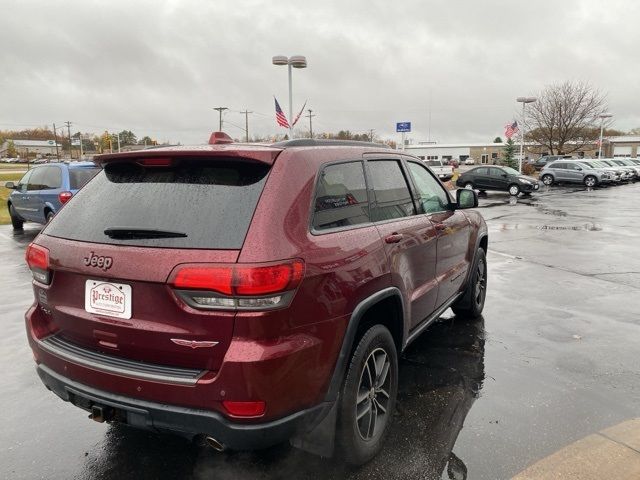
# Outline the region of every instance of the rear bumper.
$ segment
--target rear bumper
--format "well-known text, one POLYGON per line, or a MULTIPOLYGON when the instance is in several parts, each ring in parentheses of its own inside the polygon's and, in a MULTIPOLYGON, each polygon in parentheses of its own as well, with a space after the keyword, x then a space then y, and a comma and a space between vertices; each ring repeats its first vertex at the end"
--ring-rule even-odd
POLYGON ((77 382, 58 374, 43 364, 38 364, 37 372, 45 386, 63 400, 90 412, 93 405, 108 410, 114 415, 114 420, 137 428, 174 433, 191 439, 199 435, 207 435, 214 438, 227 448, 234 450, 251 450, 264 448, 284 442, 296 435, 312 429, 326 415, 332 404, 324 403, 277 420, 258 424, 245 424, 230 421, 216 412, 163 404, 136 399, 102 391, 77 382))

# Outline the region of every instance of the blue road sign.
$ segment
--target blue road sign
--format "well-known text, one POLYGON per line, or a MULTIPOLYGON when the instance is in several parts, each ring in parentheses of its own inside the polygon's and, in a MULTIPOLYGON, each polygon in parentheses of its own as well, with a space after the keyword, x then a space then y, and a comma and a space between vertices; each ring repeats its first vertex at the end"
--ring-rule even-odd
POLYGON ((411 132, 411 122, 399 122, 397 123, 396 124, 396 132, 411 132))

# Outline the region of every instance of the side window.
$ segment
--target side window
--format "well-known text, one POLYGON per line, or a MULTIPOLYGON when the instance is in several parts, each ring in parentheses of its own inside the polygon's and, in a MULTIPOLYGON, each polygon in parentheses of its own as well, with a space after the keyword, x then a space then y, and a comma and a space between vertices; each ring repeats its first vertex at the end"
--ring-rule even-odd
POLYGON ((33 172, 33 170, 29 170, 20 180, 18 183, 18 190, 23 192, 27 190, 27 186, 30 178, 33 172))
POLYGON ((496 168, 490 168, 488 169, 489 173, 489 176, 496 177, 500 177, 502 172, 502 171, 496 168))
POLYGON ((552 170, 553 169, 567 169, 567 165, 566 163, 558 162, 551 165, 552 170))
POLYGON ((439 183, 423 166, 413 162, 409 162, 408 166, 416 188, 418 196, 418 201, 423 213, 433 213, 443 211, 448 208, 450 201, 448 194, 439 183))
POLYGON ((490 169, 486 168, 476 168, 478 169, 474 169, 473 171, 476 176, 488 176, 489 172, 487 171, 490 169))
POLYGON ((44 190, 61 188, 62 182, 62 176, 60 168, 53 166, 51 167, 41 167, 34 169, 33 174, 28 183, 28 190, 32 191, 35 190, 44 190))
POLYGON ((315 210, 313 220, 313 227, 318 230, 361 224, 369 222, 369 209, 366 186, 362 162, 350 162, 326 166, 320 176, 317 187, 315 201, 315 210))
POLYGON ((407 183, 398 161, 368 161, 367 165, 370 175, 375 197, 375 206, 371 210, 371 217, 373 221, 378 221, 399 218, 414 215, 416 212, 407 183))

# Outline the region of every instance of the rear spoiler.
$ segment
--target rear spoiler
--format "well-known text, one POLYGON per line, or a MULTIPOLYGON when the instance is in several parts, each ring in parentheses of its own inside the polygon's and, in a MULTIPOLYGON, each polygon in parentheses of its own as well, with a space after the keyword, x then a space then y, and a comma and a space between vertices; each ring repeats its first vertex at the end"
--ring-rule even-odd
POLYGON ((98 155, 93 158, 94 163, 103 167, 108 164, 117 163, 125 163, 148 160, 168 161, 183 158, 209 160, 213 157, 218 157, 230 160, 247 161, 252 161, 268 165, 272 165, 283 149, 262 145, 228 144, 216 144, 212 145, 167 147, 119 153, 98 155))

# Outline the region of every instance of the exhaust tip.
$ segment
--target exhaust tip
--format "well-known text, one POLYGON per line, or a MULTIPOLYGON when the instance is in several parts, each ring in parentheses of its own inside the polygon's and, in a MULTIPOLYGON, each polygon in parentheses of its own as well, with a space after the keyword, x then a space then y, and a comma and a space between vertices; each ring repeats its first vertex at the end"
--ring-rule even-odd
POLYGON ((214 438, 210 436, 206 436, 205 439, 206 444, 218 452, 222 452, 225 450, 225 446, 220 442, 214 438))

